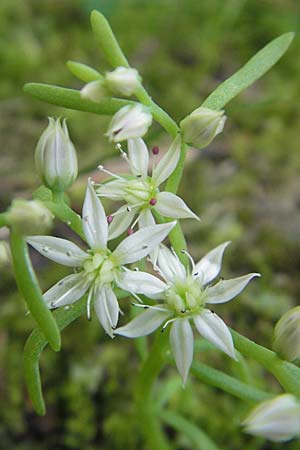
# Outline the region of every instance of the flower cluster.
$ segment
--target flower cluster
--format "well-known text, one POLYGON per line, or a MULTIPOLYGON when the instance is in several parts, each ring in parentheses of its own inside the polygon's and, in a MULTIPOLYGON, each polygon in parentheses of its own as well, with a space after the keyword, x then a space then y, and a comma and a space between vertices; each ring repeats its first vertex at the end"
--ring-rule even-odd
MULTIPOLYGON (((174 250, 161 244, 180 218, 199 219, 178 195, 164 189, 164 184, 176 169, 179 161, 184 138, 189 141, 205 139, 206 144, 220 131, 225 121, 223 114, 201 108, 182 122, 182 132, 177 135, 166 152, 152 168, 149 175, 149 151, 141 136, 146 132, 152 121, 152 115, 140 104, 124 106, 113 117, 107 133, 110 141, 117 142, 116 147, 128 165, 130 174, 121 175, 114 174, 100 166, 100 170, 108 174, 110 178, 98 186, 89 179, 82 211, 82 229, 88 249, 84 250, 68 240, 50 236, 29 236, 26 241, 44 256, 58 263, 74 268, 74 273, 65 277, 47 291, 42 298, 50 309, 73 304, 87 293, 87 314, 89 319, 92 303, 103 329, 111 337, 121 335, 132 338, 147 335, 159 328, 165 329, 170 324, 170 345, 179 372, 185 385, 193 357, 193 335, 190 320, 201 335, 232 358, 236 359, 232 338, 227 325, 207 305, 228 302, 242 291, 251 279, 259 274, 253 273, 236 278, 211 284, 220 273, 223 253, 229 242, 223 243, 211 251, 196 264, 186 250, 180 249, 190 260, 190 267, 185 267, 174 250), (138 306, 147 309, 126 325, 117 328, 120 310, 115 288, 122 289, 140 301, 138 306), (126 265, 134 264, 146 257, 152 262, 152 273, 132 269, 126 265), (114 212, 106 214, 101 202, 102 197, 124 203, 114 212), (127 235, 114 250, 108 244, 110 240, 121 237, 127 229, 127 235), (140 293, 156 304, 144 304, 139 297, 140 293), (127 153, 123 149, 119 141, 127 140, 127 153)), ((66 189, 77 176, 77 162, 74 147, 70 140, 65 121, 62 128, 60 122, 50 119, 49 126, 42 136, 36 149, 36 162, 38 171, 45 184, 54 191, 66 189)), ((138 78, 134 72, 120 67, 101 81, 102 88, 110 83, 111 89, 124 95, 131 95, 138 87, 138 78)), ((94 87, 89 83, 82 91, 82 96, 92 95, 94 87)), ((160 152, 156 146, 152 153, 156 155, 160 152)))

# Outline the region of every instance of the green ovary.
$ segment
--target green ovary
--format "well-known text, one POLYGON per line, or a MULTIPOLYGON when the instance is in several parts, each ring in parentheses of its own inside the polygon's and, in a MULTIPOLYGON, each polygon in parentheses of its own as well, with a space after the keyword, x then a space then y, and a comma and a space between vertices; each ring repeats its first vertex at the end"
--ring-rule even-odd
POLYGON ((173 286, 167 290, 165 296, 167 305, 170 310, 183 317, 188 314, 192 314, 199 313, 201 309, 205 306, 205 301, 207 294, 206 289, 203 289, 197 281, 191 277, 189 277, 183 282, 179 281, 175 282, 173 286))
POLYGON ((133 179, 129 180, 126 186, 125 191, 124 199, 130 206, 134 206, 138 204, 149 204, 151 199, 155 199, 157 194, 159 191, 155 186, 151 180, 152 179, 139 180, 141 179, 133 179))
POLYGON ((111 258, 111 254, 104 252, 96 252, 86 259, 84 263, 83 268, 89 278, 94 281, 97 279, 101 284, 110 283, 114 280, 114 272, 116 268, 114 263, 111 258))

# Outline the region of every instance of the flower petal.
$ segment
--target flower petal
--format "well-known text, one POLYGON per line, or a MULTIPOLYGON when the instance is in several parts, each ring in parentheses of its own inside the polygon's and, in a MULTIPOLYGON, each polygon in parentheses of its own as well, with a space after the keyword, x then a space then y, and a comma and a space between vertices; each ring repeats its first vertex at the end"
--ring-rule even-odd
POLYGON ((198 273, 197 277, 202 284, 206 284, 210 282, 217 277, 221 269, 223 253, 226 248, 230 243, 230 240, 220 245, 212 250, 208 253, 195 265, 195 269, 194 273, 198 273))
POLYGON ((177 368, 181 376, 184 385, 185 385, 189 371, 193 358, 194 341, 192 329, 188 319, 178 319, 172 324, 170 334, 170 340, 171 350, 174 356, 177 368))
POLYGON ((117 260, 119 265, 129 264, 137 261, 143 258, 153 251, 154 248, 159 245, 162 240, 165 239, 168 234, 176 224, 176 222, 170 222, 165 224, 155 225, 143 228, 125 239, 121 242, 113 253, 113 257, 117 260))
POLYGON ((135 338, 148 335, 150 334, 162 325, 164 321, 170 317, 170 311, 164 311, 150 308, 148 309, 137 316, 126 325, 122 327, 117 328, 114 333, 120 335, 130 338, 135 338))
POLYGON ((181 147, 181 138, 179 134, 172 143, 168 151, 167 152, 153 169, 152 174, 152 178, 155 182, 157 186, 164 182, 172 173, 176 167, 180 157, 181 147))
POLYGON ((197 329, 200 334, 206 339, 224 352, 233 359, 237 359, 236 357, 231 334, 227 326, 220 317, 216 314, 206 309, 205 309, 198 315, 194 316, 194 322, 197 329))
POLYGON ((126 270, 116 281, 119 287, 127 291, 139 294, 143 294, 150 297, 153 295, 161 293, 169 287, 166 284, 158 278, 148 273, 140 271, 136 271, 126 270))
MULTIPOLYGON (((139 228, 155 225, 155 220, 153 216, 150 208, 148 208, 141 211, 138 222, 139 228)), ((154 267, 155 267, 157 263, 158 253, 158 247, 157 247, 150 253, 148 258, 154 267)))
POLYGON ((224 303, 229 301, 238 295, 254 277, 258 277, 262 276, 258 273, 252 273, 247 275, 227 280, 221 280, 215 285, 207 289, 207 295, 206 303, 212 303, 210 304, 220 303, 224 303))
POLYGON ((99 187, 96 190, 97 195, 110 198, 117 201, 123 199, 124 195, 124 189, 126 185, 126 181, 125 179, 123 180, 114 180, 104 183, 99 187))
POLYGON ((109 240, 114 239, 119 236, 125 231, 128 229, 133 220, 136 213, 136 211, 133 207, 130 211, 125 207, 123 206, 118 209, 113 217, 113 219, 108 228, 109 237, 108 238, 109 240))
POLYGON ((53 286, 47 291, 43 294, 43 298, 49 308, 54 308, 58 307, 72 304, 81 298, 86 292, 89 288, 91 284, 84 275, 84 272, 69 275, 61 280, 53 286))
POLYGON ((110 285, 100 285, 95 288, 94 297, 94 307, 98 318, 106 333, 113 339, 113 333, 118 321, 119 313, 119 306, 118 301, 110 285))
POLYGON ((177 278, 183 281, 186 277, 186 272, 185 268, 178 258, 176 254, 175 254, 169 249, 165 245, 160 245, 158 253, 158 267, 161 274, 167 282, 173 282, 177 278))
POLYGON ((147 147, 144 141, 140 138, 134 139, 128 139, 128 148, 129 160, 132 173, 136 176, 140 175, 143 178, 147 178, 148 172, 149 159, 149 155, 147 147))
POLYGON ((88 243, 92 249, 102 249, 106 248, 108 233, 108 227, 106 215, 103 207, 101 202, 97 196, 95 191, 92 185, 90 179, 87 186, 86 193, 83 208, 83 221, 82 219, 84 233, 88 243))
POLYGON ((155 208, 158 212, 164 216, 173 218, 178 219, 188 218, 192 218, 200 220, 196 214, 192 212, 181 198, 174 194, 170 192, 165 191, 157 193, 157 202, 155 208))
POLYGON ((78 267, 82 266, 83 262, 87 257, 88 255, 75 244, 67 240, 51 236, 32 236, 29 238, 27 238, 27 242, 41 254, 51 260, 66 266, 73 267, 78 267))

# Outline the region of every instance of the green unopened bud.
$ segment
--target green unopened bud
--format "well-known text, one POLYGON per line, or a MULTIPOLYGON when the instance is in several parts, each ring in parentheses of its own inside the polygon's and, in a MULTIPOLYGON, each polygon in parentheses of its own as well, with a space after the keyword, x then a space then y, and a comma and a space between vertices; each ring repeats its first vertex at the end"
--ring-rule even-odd
POLYGON ((53 221, 53 216, 49 210, 38 200, 27 201, 22 199, 15 199, 13 202, 9 211, 9 221, 11 226, 17 233, 28 236, 29 235, 37 235, 46 233, 51 228, 53 221))
POLYGON ((201 149, 209 145, 217 134, 222 132, 226 120, 226 116, 224 116, 224 111, 216 111, 203 107, 199 107, 184 119, 180 123, 181 130, 184 142, 196 148, 201 149))
POLYGON ((52 190, 59 191, 65 191, 76 179, 78 171, 77 158, 74 146, 70 139, 65 119, 61 126, 60 119, 54 120, 53 118, 49 118, 49 125, 40 138, 37 145, 35 155, 35 162, 37 171, 45 185, 52 190))
POLYGON ((108 96, 108 93, 103 79, 99 80, 95 80, 88 83, 81 89, 80 93, 82 98, 90 100, 96 102, 100 102, 103 98, 108 96))
POLYGON ((105 78, 106 85, 109 90, 116 94, 127 96, 131 96, 136 90, 140 85, 141 79, 136 69, 132 68, 121 67, 117 67, 114 71, 106 73, 105 78))
POLYGON ((274 331, 274 338, 273 347, 276 352, 283 358, 291 362, 295 361, 300 360, 300 305, 286 312, 281 318, 276 325, 274 331))

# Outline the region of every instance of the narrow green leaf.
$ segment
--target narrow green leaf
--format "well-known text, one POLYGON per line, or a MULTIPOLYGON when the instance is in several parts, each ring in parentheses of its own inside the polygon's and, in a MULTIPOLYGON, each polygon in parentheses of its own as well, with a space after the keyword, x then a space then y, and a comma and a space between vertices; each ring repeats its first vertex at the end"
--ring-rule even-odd
POLYGON ((294 37, 294 33, 290 32, 282 35, 270 42, 250 59, 242 68, 216 88, 203 103, 202 106, 213 109, 218 110, 222 109, 229 101, 252 84, 269 70, 283 55, 287 50, 291 43, 294 37))
POLYGON ((27 304, 29 310, 40 329, 49 342, 54 351, 60 351, 61 344, 60 333, 54 317, 44 302, 42 297, 42 293, 35 275, 31 262, 25 238, 17 233, 12 228, 11 233, 11 249, 15 276, 18 287, 27 304))
POLYGON ((193 446, 192 448, 195 450, 222 450, 204 431, 194 424, 179 414, 175 413, 172 411, 160 411, 159 415, 163 422, 180 432, 189 439, 193 446))
POLYGON ((95 9, 91 14, 91 21, 92 29, 96 39, 106 58, 109 63, 115 68, 121 66, 125 67, 129 67, 128 62, 120 47, 108 22, 104 15, 95 9))
POLYGON ((119 99, 111 98, 107 98, 98 103, 86 99, 82 99, 79 91, 67 88, 39 83, 29 83, 24 86, 24 92, 31 95, 39 100, 70 109, 84 111, 94 113, 101 115, 112 115, 118 111, 122 107, 129 104, 135 104, 135 102, 119 99))
POLYGON ((101 79, 103 78, 101 74, 98 71, 91 67, 85 64, 73 61, 68 61, 66 64, 71 73, 80 80, 85 81, 83 82, 88 83, 92 81, 101 79))

